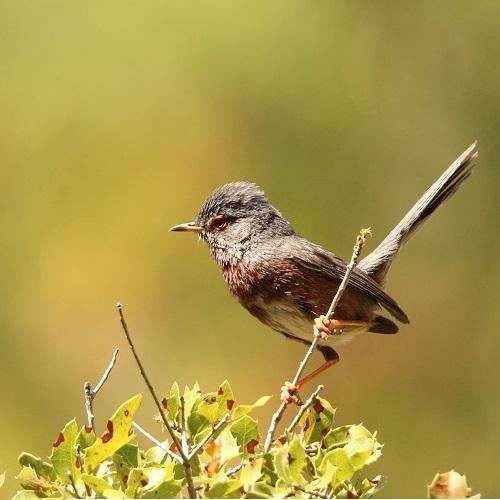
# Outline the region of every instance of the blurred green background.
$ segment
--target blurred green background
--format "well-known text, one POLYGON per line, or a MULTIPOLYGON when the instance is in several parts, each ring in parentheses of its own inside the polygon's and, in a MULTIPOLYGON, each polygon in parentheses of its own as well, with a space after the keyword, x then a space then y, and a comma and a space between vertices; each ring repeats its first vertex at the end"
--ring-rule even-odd
MULTIPOLYGON (((498 477, 500 400, 498 362, 500 347, 500 277, 498 223, 500 187, 500 3, 495 1, 272 2, 89 2, 2 0, 0 4, 0 223, 1 231, 0 370, 2 388, 0 472, 7 469, 8 479, 1 496, 15 491, 16 456, 25 449, 44 456, 63 425, 74 416, 85 421, 82 386, 88 378, 95 384, 116 346, 123 348, 116 369, 95 402, 98 428, 118 404, 144 387, 122 337, 114 304, 122 301, 140 351, 159 392, 165 392, 174 380, 186 385, 198 380, 207 391, 228 377, 242 403, 266 394, 274 395, 273 403, 259 413, 264 424, 278 403, 279 386, 292 375, 304 349, 263 327, 232 299, 206 249, 191 236, 167 233, 169 226, 190 220, 210 190, 233 179, 256 181, 300 233, 348 258, 358 228, 373 226, 372 249, 437 176, 477 137, 481 160, 472 178, 400 254, 387 286, 413 320, 396 336, 369 335, 341 350, 342 364, 322 377, 341 424, 363 421, 385 443, 384 456, 372 469, 390 477, 384 496, 422 496, 435 471, 456 468, 485 496, 500 496, 498 477)), ((149 400, 138 415, 144 426, 154 431, 149 400)))

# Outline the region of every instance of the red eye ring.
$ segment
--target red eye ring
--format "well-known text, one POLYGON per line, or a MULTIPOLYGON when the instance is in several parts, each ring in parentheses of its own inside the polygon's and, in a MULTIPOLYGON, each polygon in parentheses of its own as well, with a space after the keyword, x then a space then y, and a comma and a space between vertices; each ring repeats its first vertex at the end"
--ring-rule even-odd
POLYGON ((211 225, 214 229, 218 231, 222 231, 227 227, 228 221, 225 215, 219 214, 221 215, 214 216, 211 221, 211 225))

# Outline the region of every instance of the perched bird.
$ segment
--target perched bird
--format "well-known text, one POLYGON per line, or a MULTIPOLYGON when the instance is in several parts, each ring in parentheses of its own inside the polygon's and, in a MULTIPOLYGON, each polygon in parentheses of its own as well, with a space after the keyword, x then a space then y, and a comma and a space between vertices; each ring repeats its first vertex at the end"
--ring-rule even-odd
POLYGON ((297 383, 297 388, 338 361, 339 357, 333 347, 363 332, 391 334, 399 331, 394 319, 402 323, 409 323, 408 317, 397 302, 384 291, 387 274, 397 253, 429 216, 449 197, 455 192, 470 174, 477 156, 475 142, 438 178, 373 252, 363 259, 353 271, 346 290, 339 303, 333 319, 327 321, 324 317, 346 271, 346 263, 330 251, 296 234, 290 223, 269 203, 261 189, 253 183, 237 182, 227 184, 215 190, 203 204, 194 221, 172 227, 170 231, 188 231, 197 233, 207 244, 225 279, 230 291, 248 311, 262 322, 286 337, 311 345, 313 322, 322 333, 323 338, 317 347, 325 358, 325 364, 297 383))

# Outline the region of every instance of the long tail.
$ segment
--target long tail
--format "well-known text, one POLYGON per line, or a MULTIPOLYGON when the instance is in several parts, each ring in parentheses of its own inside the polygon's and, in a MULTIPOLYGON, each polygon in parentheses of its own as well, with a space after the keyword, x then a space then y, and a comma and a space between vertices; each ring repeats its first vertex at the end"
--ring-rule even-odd
POLYGON ((399 250, 415 233, 429 216, 448 198, 455 193, 460 186, 469 176, 478 155, 476 148, 477 140, 454 161, 451 165, 422 196, 399 223, 378 246, 378 247, 360 262, 358 267, 369 275, 379 283, 383 285, 387 273, 394 258, 399 250))

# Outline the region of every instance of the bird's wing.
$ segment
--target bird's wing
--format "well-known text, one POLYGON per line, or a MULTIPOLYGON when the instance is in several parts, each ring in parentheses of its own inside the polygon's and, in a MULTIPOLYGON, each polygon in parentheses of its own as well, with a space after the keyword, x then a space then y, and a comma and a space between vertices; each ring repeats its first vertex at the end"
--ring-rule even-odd
MULTIPOLYGON (((290 245, 285 245, 282 247, 287 249, 287 258, 293 261, 296 265, 320 274, 325 274, 340 282, 343 278, 346 272, 347 265, 344 261, 332 253, 322 247, 302 238, 295 237, 295 242, 290 245)), ((354 268, 349 281, 349 285, 361 291, 391 313, 395 318, 404 323, 409 323, 408 317, 394 299, 387 294, 380 286, 380 285, 361 270, 354 268)))

